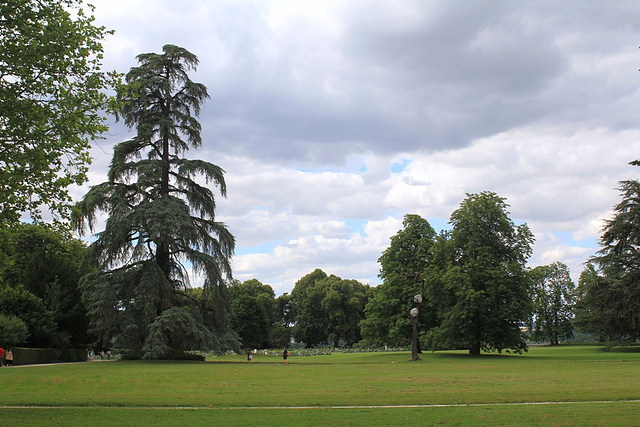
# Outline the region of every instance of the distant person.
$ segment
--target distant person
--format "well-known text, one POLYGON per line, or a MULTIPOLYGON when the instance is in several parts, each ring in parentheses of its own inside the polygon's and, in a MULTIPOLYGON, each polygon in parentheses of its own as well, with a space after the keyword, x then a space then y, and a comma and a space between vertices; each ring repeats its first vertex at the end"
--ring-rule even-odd
POLYGON ((0 346, 0 367, 4 367, 4 354, 5 352, 2 346, 0 346))
POLYGON ((4 357, 5 355, 6 366, 8 367, 12 367, 13 365, 13 356, 11 348, 10 348, 5 352, 4 357))
POLYGON ((250 362, 252 361, 252 358, 253 354, 251 350, 248 350, 247 353, 247 361, 250 362))
POLYGON ((288 360, 289 353, 286 347, 285 347, 283 351, 283 359, 285 364, 288 364, 288 360))

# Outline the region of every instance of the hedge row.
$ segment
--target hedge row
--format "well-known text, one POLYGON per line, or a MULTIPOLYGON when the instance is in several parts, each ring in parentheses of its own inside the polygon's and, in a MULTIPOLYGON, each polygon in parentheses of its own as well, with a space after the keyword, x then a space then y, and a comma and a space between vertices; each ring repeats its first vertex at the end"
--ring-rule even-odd
POLYGON ((70 362, 78 362, 87 360, 87 351, 83 349, 64 349, 42 348, 29 348, 13 347, 12 351, 14 358, 14 365, 40 364, 70 362))

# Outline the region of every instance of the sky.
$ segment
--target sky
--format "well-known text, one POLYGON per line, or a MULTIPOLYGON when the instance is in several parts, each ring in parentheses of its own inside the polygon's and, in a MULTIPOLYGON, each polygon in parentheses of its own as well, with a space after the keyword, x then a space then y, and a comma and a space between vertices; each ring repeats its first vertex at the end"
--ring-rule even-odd
MULTIPOLYGON (((200 65, 189 76, 207 87, 211 96, 201 112, 203 146, 187 154, 220 165, 226 172, 227 198, 217 198, 217 219, 226 223, 237 242, 232 264, 234 278, 242 281, 254 278, 272 286, 277 295, 291 291, 297 280, 316 269, 374 286, 380 283, 378 259, 402 225, 405 214, 419 214, 438 231, 447 227, 450 216, 469 193, 491 191, 506 199, 512 221, 527 224, 537 239, 528 266, 565 262, 576 282, 586 262, 597 251, 601 229, 619 200, 618 181, 638 178, 640 170, 627 163, 640 157, 640 49, 640 5, 635 1, 587 2, 583 1, 451 0, 248 1, 242 0, 94 0, 96 23, 116 31, 104 41, 104 69, 127 73, 140 53, 161 52, 164 44, 180 45, 199 57, 200 65)), ((105 181, 114 145, 133 136, 122 124, 112 122, 107 138, 94 146, 89 186, 105 181)), ((86 188, 74 189, 74 197, 81 198, 86 188)))

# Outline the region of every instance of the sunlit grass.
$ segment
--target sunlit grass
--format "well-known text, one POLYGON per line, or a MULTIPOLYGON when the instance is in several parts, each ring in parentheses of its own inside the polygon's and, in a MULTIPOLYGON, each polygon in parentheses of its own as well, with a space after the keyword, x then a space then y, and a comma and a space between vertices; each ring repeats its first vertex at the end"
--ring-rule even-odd
POLYGON ((558 347, 532 347, 529 353, 522 355, 485 355, 473 358, 462 352, 423 353, 421 362, 409 362, 410 353, 335 354, 309 357, 291 357, 288 365, 283 364, 281 357, 257 354, 250 364, 243 355, 210 358, 205 362, 162 362, 116 361, 0 369, 4 391, 1 405, 21 407, 0 409, 0 419, 13 421, 13 425, 23 425, 25 419, 41 425, 86 423, 92 415, 102 418, 105 413, 122 425, 158 424, 156 419, 205 424, 213 420, 230 424, 271 424, 290 425, 294 419, 298 425, 323 419, 334 424, 425 424, 424 416, 466 424, 481 416, 486 416, 488 424, 518 424, 517 420, 552 424, 571 415, 576 425, 598 423, 606 412, 610 420, 635 421, 631 415, 639 409, 640 389, 637 378, 640 373, 640 352, 604 352, 597 346, 562 346, 558 347), (480 405, 466 406, 387 408, 402 405, 480 405), (518 403, 562 402, 562 405, 518 405, 518 403), (38 406, 56 407, 52 409, 28 408, 38 406), (311 409, 275 409, 293 407, 315 408, 311 409), (411 421, 418 416, 423 422, 411 421), (257 423, 256 417, 266 422, 257 423))

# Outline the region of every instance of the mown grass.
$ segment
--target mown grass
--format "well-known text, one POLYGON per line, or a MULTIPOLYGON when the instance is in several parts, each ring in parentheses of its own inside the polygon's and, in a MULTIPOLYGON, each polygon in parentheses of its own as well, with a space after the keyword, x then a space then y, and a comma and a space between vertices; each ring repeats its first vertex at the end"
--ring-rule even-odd
POLYGON ((112 425, 167 425, 171 424, 206 425, 222 423, 229 425, 433 425, 443 423, 451 425, 629 425, 637 423, 636 415, 640 406, 640 352, 604 352, 597 346, 561 346, 557 347, 534 347, 525 355, 485 355, 473 358, 461 352, 424 353, 420 362, 409 362, 409 353, 333 354, 329 356, 291 357, 289 365, 284 365, 280 357, 257 354, 251 364, 242 356, 210 358, 205 362, 160 362, 116 361, 0 369, 3 387, 0 414, 1 425, 86 425, 98 421, 112 425))

